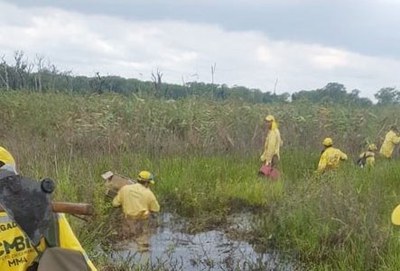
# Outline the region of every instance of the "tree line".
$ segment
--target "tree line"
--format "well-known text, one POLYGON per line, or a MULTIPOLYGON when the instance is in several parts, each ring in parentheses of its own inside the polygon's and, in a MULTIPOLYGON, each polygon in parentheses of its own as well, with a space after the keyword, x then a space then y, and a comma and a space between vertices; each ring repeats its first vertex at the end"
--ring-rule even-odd
MULTIPOLYGON (((369 106, 373 104, 370 99, 359 96, 360 90, 355 89, 348 92, 343 84, 332 82, 322 88, 314 90, 301 90, 292 94, 286 93, 279 94, 269 91, 263 92, 258 89, 252 89, 241 86, 229 87, 225 84, 220 84, 197 82, 188 82, 181 85, 163 82, 163 73, 159 70, 151 74, 152 81, 143 81, 133 78, 125 78, 118 76, 104 76, 97 72, 91 77, 73 75, 71 71, 61 71, 42 56, 37 56, 33 61, 29 62, 23 51, 15 51, 13 57, 13 63, 7 63, 4 54, 1 58, 0 67, 0 90, 26 90, 39 92, 58 91, 76 93, 100 93, 113 92, 128 95, 137 95, 141 97, 150 96, 167 99, 179 99, 191 96, 209 97, 210 99, 217 100, 237 99, 252 103, 266 103, 308 101, 314 103, 328 103, 353 104, 363 106, 369 106)), ((400 104, 400 91, 393 87, 383 87, 374 95, 379 105, 400 104)))

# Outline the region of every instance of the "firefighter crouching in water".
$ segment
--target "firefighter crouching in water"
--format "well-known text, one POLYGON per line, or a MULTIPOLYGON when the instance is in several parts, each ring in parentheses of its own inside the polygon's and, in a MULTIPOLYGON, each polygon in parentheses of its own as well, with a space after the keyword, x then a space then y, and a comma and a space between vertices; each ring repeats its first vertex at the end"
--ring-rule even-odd
POLYGON ((280 158, 280 147, 281 147, 283 143, 280 134, 277 123, 273 115, 268 115, 265 119, 267 126, 268 130, 264 146, 264 150, 260 158, 261 161, 267 165, 271 165, 271 167, 276 167, 278 162, 280 158))
POLYGON ((324 149, 321 155, 320 160, 318 166, 317 173, 323 173, 326 171, 338 168, 341 160, 347 160, 347 155, 340 150, 336 148, 333 147, 333 140, 330 138, 325 138, 322 143, 324 147, 324 149))
POLYGON ((137 183, 125 185, 119 190, 117 195, 113 198, 113 206, 116 207, 122 206, 122 210, 125 218, 122 224, 122 231, 134 239, 138 246, 138 250, 141 252, 149 251, 149 241, 150 237, 149 220, 151 212, 160 212, 160 206, 154 194, 149 188, 150 184, 154 184, 154 179, 152 174, 147 171, 141 171, 137 178, 137 183))
POLYGON ((400 137, 398 134, 399 132, 396 126, 391 126, 391 127, 390 131, 386 134, 384 141, 382 144, 380 151, 380 154, 384 157, 388 159, 391 159, 395 146, 396 145, 400 143, 400 137))
MULTIPOLYGON (((19 227, 16 222, 10 218, 4 210, 0 214, 0 270, 17 271, 36 271, 38 266, 38 255, 37 251, 40 253, 44 252, 49 245, 43 237, 39 244, 35 249, 29 239, 19 227)), ((86 254, 71 228, 64 214, 54 214, 57 222, 56 228, 54 233, 57 240, 55 246, 81 253, 83 258, 84 270, 97 271, 97 270, 86 254)), ((7 171, 17 175, 15 161, 12 155, 5 149, 0 146, 0 173, 7 171)), ((63 265, 54 264, 45 268, 45 270, 72 270, 65 266, 65 259, 63 265)), ((56 258, 54 262, 58 262, 56 258)))

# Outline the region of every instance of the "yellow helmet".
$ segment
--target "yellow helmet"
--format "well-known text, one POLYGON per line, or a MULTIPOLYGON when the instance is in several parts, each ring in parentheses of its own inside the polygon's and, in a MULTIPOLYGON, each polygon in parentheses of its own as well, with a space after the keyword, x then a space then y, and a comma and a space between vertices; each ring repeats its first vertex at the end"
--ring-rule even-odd
POLYGON ((328 147, 333 145, 333 142, 332 138, 328 137, 324 139, 322 143, 324 146, 328 147))
POLYGON ((137 180, 140 182, 151 182, 149 183, 154 184, 154 177, 152 173, 148 171, 141 171, 138 175, 137 180))
POLYGON ((265 117, 266 122, 267 121, 271 121, 274 122, 275 120, 275 119, 273 115, 269 115, 265 117))
POLYGON ((9 151, 2 147, 0 147, 0 162, 2 162, 4 164, 15 164, 15 160, 9 151))
POLYGON ((369 144, 368 146, 368 150, 372 151, 376 151, 377 150, 377 146, 374 144, 369 144))
POLYGON ((400 205, 397 205, 393 211, 392 210, 391 220, 394 225, 400 225, 400 205))

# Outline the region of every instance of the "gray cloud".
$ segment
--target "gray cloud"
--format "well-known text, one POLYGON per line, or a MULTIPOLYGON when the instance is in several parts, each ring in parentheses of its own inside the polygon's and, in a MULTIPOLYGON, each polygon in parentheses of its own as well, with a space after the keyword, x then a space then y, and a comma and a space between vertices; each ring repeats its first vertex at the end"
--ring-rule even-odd
MULTIPOLYGON (((91 76, 96 72, 106 75, 118 75, 149 80, 151 73, 157 69, 162 71, 167 82, 179 83, 196 80, 207 82, 211 81, 210 67, 216 63, 215 83, 233 85, 242 85, 263 90, 272 90, 277 79, 279 80, 277 88, 278 92, 291 92, 303 89, 315 89, 323 86, 329 82, 337 82, 345 84, 349 90, 356 88, 362 90, 361 95, 371 97, 382 87, 398 85, 400 80, 395 72, 400 69, 400 61, 395 58, 379 54, 367 54, 361 51, 349 50, 345 46, 327 45, 321 42, 294 38, 279 39, 257 28, 229 28, 222 24, 161 18, 157 19, 134 18, 125 16, 106 15, 111 12, 90 12, 50 7, 44 2, 44 6, 25 7, 21 4, 17 5, 0 2, 0 9, 4 14, 0 19, 0 55, 6 55, 11 59, 14 50, 23 50, 30 59, 34 60, 36 54, 44 56, 61 69, 91 76)), ((260 0, 252 6, 262 5, 260 0)), ((285 2, 289 10, 294 7, 285 2)), ((238 8, 244 3, 238 0, 238 8)), ((85 1, 93 4, 98 1, 85 1)))
POLYGON ((28 0, 10 0, 9 2, 23 7, 30 6, 42 7, 47 6, 59 7, 67 10, 89 14, 100 14, 114 16, 134 21, 163 20, 176 20, 194 23, 202 23, 217 24, 229 31, 244 31, 255 30, 263 32, 270 37, 276 39, 312 43, 317 43, 327 46, 340 47, 349 50, 375 56, 387 56, 400 58, 400 54, 397 45, 400 41, 400 36, 396 34, 400 25, 400 18, 397 13, 400 7, 400 2, 393 0, 338 0, 334 1, 318 0, 271 0, 267 1, 255 0, 251 1, 235 0, 204 1, 182 0, 166 1, 162 0, 152 1, 145 0, 125 1, 94 0, 90 1, 72 0, 61 1, 45 0, 32 1, 28 0))

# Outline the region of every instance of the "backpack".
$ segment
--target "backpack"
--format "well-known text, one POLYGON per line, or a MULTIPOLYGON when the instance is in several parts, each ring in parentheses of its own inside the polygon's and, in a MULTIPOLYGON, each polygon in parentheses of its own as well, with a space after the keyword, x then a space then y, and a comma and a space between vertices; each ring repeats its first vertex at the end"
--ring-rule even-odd
POLYGON ((280 176, 280 172, 275 168, 270 165, 267 165, 263 164, 259 170, 259 174, 260 176, 264 176, 274 181, 278 180, 280 176))
POLYGON ((362 157, 358 158, 358 160, 356 162, 357 166, 361 167, 362 169, 366 164, 366 153, 364 153, 362 157))
POLYGON ((368 155, 367 156, 367 152, 364 152, 363 156, 359 158, 358 159, 356 162, 357 166, 358 166, 362 168, 364 168, 366 165, 367 158, 372 157, 374 156, 368 155))
MULTIPOLYGON (((82 252, 70 249, 60 247, 60 216, 52 212, 50 208, 51 199, 49 189, 49 182, 44 180, 40 182, 18 175, 13 172, 5 170, 0 170, 0 204, 5 210, 10 217, 28 237, 30 242, 30 247, 34 249, 38 255, 27 271, 89 271, 90 268, 82 252), (43 252, 38 248, 42 242, 43 236, 46 245, 43 252)), ((13 243, 11 248, 15 248, 18 252, 18 246, 13 243)))
POLYGON ((52 222, 45 236, 46 247, 43 252, 37 251, 39 255, 35 261, 32 265, 27 271, 91 271, 84 256, 80 251, 64 248, 59 247, 60 240, 59 239, 59 233, 58 220, 57 215, 53 215, 55 216, 54 224, 52 222))
POLYGON ((58 247, 51 247, 47 248, 41 256, 38 265, 38 271, 49 271, 47 270, 56 271, 90 271, 90 268, 85 260, 84 256, 81 252, 69 249, 66 249, 58 247))

